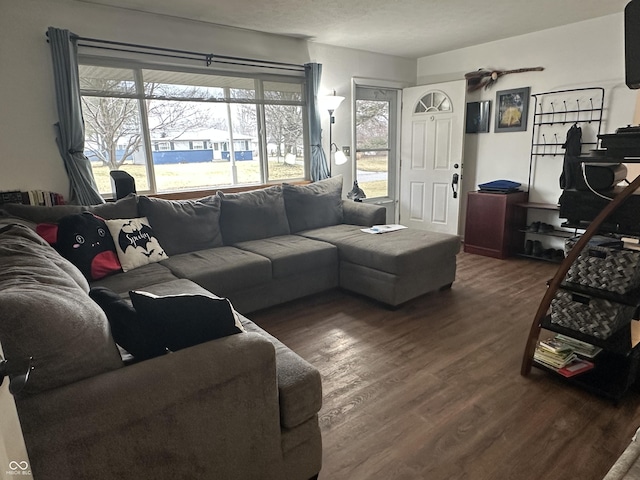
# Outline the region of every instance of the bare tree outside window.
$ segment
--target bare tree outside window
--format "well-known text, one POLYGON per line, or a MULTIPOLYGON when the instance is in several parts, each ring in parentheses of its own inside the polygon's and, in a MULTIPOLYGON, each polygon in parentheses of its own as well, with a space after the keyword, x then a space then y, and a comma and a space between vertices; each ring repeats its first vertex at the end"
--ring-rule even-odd
POLYGON ((356 119, 356 128, 358 144, 358 148, 364 149, 371 148, 371 149, 388 147, 389 113, 389 106, 388 102, 380 101, 374 101, 358 100, 357 104, 356 119))
POLYGON ((85 133, 85 153, 92 163, 93 174, 101 194, 110 194, 112 189, 109 171, 124 170, 134 177, 138 191, 151 192, 204 189, 221 186, 260 184, 266 181, 305 178, 304 143, 304 119, 303 79, 263 80, 256 78, 153 69, 81 64, 79 70, 85 133), (263 155, 272 152, 276 157, 263 155))
POLYGON ((358 99, 356 103, 356 161, 357 179, 361 188, 365 191, 368 198, 386 197, 389 193, 388 177, 389 163, 389 101, 384 101, 358 99))
MULTIPOLYGON (((128 160, 132 160, 135 153, 140 151, 142 144, 141 124, 138 99, 129 98, 83 96, 82 101, 85 131, 86 150, 91 153, 91 159, 100 161, 111 170, 117 170, 128 160)), ((188 131, 210 128, 226 128, 224 120, 211 118, 204 108, 200 109, 189 103, 174 101, 159 101, 145 100, 151 137, 178 137, 188 131)), ((158 86, 151 84, 150 95, 164 97, 198 98, 202 96, 197 87, 168 89, 166 85, 158 86)), ((119 82, 111 80, 91 79, 84 82, 83 88, 101 91, 113 91, 119 82)))
MULTIPOLYGON (((302 177, 304 173, 303 165, 304 145, 304 137, 302 117, 302 107, 298 105, 274 104, 264 104, 268 154, 270 161, 269 179, 272 180, 290 177, 302 177)), ((250 134, 252 126, 256 125, 257 111, 255 105, 249 105, 239 104, 237 117, 238 127, 243 133, 250 134)), ((266 100, 282 102, 292 102, 299 101, 301 94, 294 92, 268 91, 264 93, 266 100)), ((241 91, 236 98, 242 98, 241 91)))

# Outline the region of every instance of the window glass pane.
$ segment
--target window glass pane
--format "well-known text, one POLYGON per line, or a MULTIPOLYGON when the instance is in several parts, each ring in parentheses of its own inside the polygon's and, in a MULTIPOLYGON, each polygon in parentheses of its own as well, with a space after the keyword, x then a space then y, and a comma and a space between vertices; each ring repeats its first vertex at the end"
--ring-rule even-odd
POLYGON ((389 101, 356 100, 356 127, 357 149, 365 149, 388 148, 389 144, 389 101))
POLYGON ((135 179, 138 191, 150 191, 153 184, 157 192, 220 187, 241 184, 255 184, 270 180, 280 181, 305 178, 304 145, 304 83, 302 79, 264 80, 253 78, 161 70, 102 67, 80 65, 83 100, 83 111, 87 128, 86 137, 87 155, 92 159, 101 193, 111 194, 110 168, 128 169, 135 179), (145 159, 144 138, 148 138, 152 158, 145 159), (147 179, 152 161, 155 176, 154 183, 147 179), (258 97, 257 92, 264 92, 266 106, 258 97), (149 131, 142 135, 142 124, 148 125, 149 131), (258 128, 264 110, 265 124, 258 128), (147 116, 144 123, 141 116, 144 111, 147 116), (261 152, 267 152, 266 158, 260 158, 261 152), (145 110, 139 109, 144 100, 145 110), (264 177, 268 168, 269 178, 264 177))
POLYGON ((136 93, 135 79, 133 70, 116 68, 94 66, 88 65, 79 65, 80 85, 82 95, 83 94, 107 93, 133 95, 136 93))
POLYGON ((250 78, 227 77, 223 76, 154 70, 143 70, 145 95, 158 97, 191 98, 205 100, 217 99, 221 100, 225 99, 225 88, 229 88, 229 98, 255 99, 255 81, 250 78))
POLYGON ((267 139, 267 148, 269 164, 269 181, 280 181, 293 178, 305 178, 303 121, 302 120, 302 107, 293 105, 265 105, 265 116, 267 139))
POLYGON ((421 99, 415 109, 415 113, 436 112, 440 112, 451 111, 451 103, 449 98, 441 92, 434 91, 427 94, 421 99))
POLYGON ((224 99, 224 92, 222 89, 213 87, 202 87, 179 85, 160 83, 144 82, 144 88, 145 96, 153 98, 177 98, 199 100, 224 99))
POLYGON ((357 170, 357 178, 359 186, 363 189, 368 199, 369 198, 387 197, 389 195, 388 182, 388 152, 382 151, 363 151, 356 154, 357 170))
POLYGON ((82 107, 85 124, 85 155, 90 159, 99 192, 108 195, 112 193, 111 181, 109 173, 112 170, 125 170, 135 178, 137 190, 148 191, 149 187, 146 157, 141 132, 141 120, 138 100, 125 98, 95 97, 86 96, 82 98, 82 107))
POLYGON ((250 184, 261 183, 262 175, 259 155, 258 136, 258 131, 256 117, 257 108, 255 104, 232 104, 230 106, 233 137, 232 149, 229 147, 230 143, 227 136, 225 143, 226 147, 226 158, 229 162, 233 155, 235 169, 237 178, 236 183, 243 184, 250 184))
POLYGON ((434 92, 434 105, 438 111, 450 111, 451 107, 449 99, 447 96, 440 92, 434 92))
POLYGON ((274 82, 266 81, 263 83, 264 95, 265 99, 270 100, 282 100, 302 103, 303 99, 303 90, 302 92, 303 85, 299 83, 274 82))
POLYGON ((183 189, 194 189, 225 185, 230 185, 232 181, 231 172, 228 160, 224 158, 224 152, 210 148, 213 143, 228 142, 228 135, 226 113, 226 105, 208 103, 162 100, 148 100, 147 108, 157 191, 173 191, 183 189), (204 148, 205 142, 208 148, 204 148))
POLYGON ((382 149, 389 149, 389 113, 390 103, 386 100, 364 100, 358 99, 356 103, 356 175, 359 185, 365 192, 368 198, 385 197, 389 195, 388 184, 388 152, 382 149))

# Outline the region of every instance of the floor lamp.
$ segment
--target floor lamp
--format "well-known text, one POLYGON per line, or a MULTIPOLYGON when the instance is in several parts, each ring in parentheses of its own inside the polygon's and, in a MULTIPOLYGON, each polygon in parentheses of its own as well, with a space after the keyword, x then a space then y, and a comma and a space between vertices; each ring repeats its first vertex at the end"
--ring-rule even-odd
POLYGON ((332 156, 335 146, 335 161, 336 165, 341 165, 346 163, 347 159, 344 153, 333 143, 332 136, 332 126, 335 122, 334 112, 346 97, 335 95, 335 90, 332 95, 325 96, 322 100, 324 106, 328 111, 330 116, 329 135, 329 176, 332 176, 332 156))

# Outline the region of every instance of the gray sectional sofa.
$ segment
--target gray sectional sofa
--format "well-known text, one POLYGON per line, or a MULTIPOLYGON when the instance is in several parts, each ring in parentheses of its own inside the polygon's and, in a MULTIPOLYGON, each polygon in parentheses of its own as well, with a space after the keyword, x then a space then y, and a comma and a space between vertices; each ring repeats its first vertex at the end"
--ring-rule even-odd
POLYGON ((17 406, 35 480, 70 478, 125 478, 308 479, 320 472, 322 448, 317 416, 322 400, 320 375, 314 367, 241 314, 340 286, 394 307, 424 293, 450 286, 455 278, 455 258, 460 246, 459 237, 409 230, 380 235, 361 233, 362 227, 385 222, 384 208, 341 200, 342 181, 339 177, 303 186, 284 185, 240 194, 220 194, 195 201, 172 201, 132 195, 117 202, 91 207, 35 207, 5 204, 0 217, 0 269, 0 342, 7 358, 33 357, 34 370, 24 391, 17 397, 17 406), (88 296, 90 287, 105 286, 126 299, 130 290, 144 290, 156 295, 179 294, 217 295, 231 300, 246 331, 124 366, 103 311, 88 296), (33 231, 37 225, 87 210, 106 219, 146 218, 168 258, 90 282, 33 231))

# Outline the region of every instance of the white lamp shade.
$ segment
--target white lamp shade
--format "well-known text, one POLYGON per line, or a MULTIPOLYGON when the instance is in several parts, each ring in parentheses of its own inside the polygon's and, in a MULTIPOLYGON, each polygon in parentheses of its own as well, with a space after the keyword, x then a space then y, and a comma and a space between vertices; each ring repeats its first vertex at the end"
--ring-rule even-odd
POLYGON ((342 150, 337 150, 334 157, 335 159, 335 164, 338 165, 343 165, 347 163, 348 159, 342 150))
POLYGON ((346 97, 334 95, 328 95, 321 98, 321 106, 325 109, 331 111, 335 111, 346 97))

